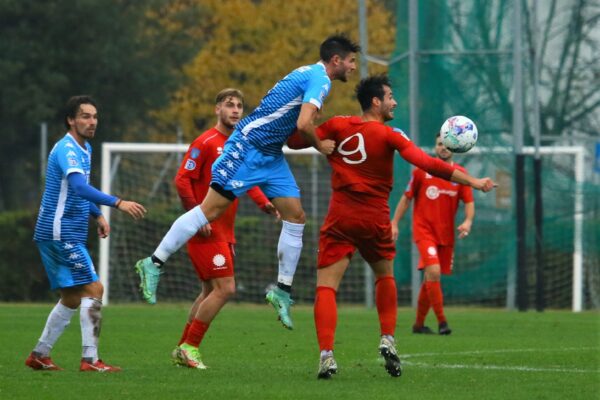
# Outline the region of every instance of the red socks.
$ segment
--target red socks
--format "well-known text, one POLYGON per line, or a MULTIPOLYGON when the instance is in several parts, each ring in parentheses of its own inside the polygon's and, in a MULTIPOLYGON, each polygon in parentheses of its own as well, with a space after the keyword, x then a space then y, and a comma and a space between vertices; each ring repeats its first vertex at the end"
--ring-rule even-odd
POLYGON ((424 322, 430 307, 430 303, 426 285, 424 281, 421 286, 418 298, 417 307, 417 312, 416 317, 415 326, 420 327, 424 326, 424 322))
POLYGON ((394 336, 397 319, 397 292, 395 280, 393 276, 384 276, 384 277, 377 279, 375 283, 375 301, 380 323, 381 335, 389 335, 394 336))
POLYGON ((198 348, 205 334, 209 327, 209 325, 197 319, 194 319, 187 332, 187 334, 184 342, 190 345, 198 348))
POLYGON ((316 290, 314 309, 314 317, 318 341, 320 350, 333 350, 335 332, 337 323, 337 315, 336 292, 332 287, 318 286, 316 290))
POLYGON ((441 288, 441 283, 438 281, 425 281, 424 286, 425 284, 428 296, 431 307, 436 315, 438 323, 446 322, 443 307, 443 296, 441 288))
POLYGON ((178 343, 178 346, 185 342, 185 340, 187 336, 188 331, 191 325, 188 321, 185 326, 181 337, 178 343))

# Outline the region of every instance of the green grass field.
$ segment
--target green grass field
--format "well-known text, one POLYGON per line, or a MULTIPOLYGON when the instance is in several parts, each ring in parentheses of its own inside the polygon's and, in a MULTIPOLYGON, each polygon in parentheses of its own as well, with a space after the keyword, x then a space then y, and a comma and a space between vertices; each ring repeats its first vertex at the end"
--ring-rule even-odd
POLYGON ((448 308, 447 315, 454 331, 450 337, 413 335, 409 333, 414 311, 400 308, 396 338, 403 365, 403 377, 393 379, 386 373, 378 356, 378 324, 375 310, 340 306, 335 353, 340 372, 330 381, 317 381, 318 352, 311 308, 304 306, 293 308, 297 330, 285 331, 276 320, 274 312, 265 305, 228 305, 213 323, 201 348, 208 370, 191 370, 173 366, 168 356, 179 338, 187 312, 187 305, 115 305, 105 308, 100 350, 102 358, 124 368, 120 374, 78 373, 81 343, 78 318, 74 317, 71 324, 53 351, 53 360, 66 371, 42 372, 29 370, 22 364, 39 336, 51 305, 25 305, 3 304, 0 309, 0 399, 8 399, 217 399, 479 399, 600 399, 600 314, 596 312, 575 313, 559 311, 518 313, 500 310, 448 308))

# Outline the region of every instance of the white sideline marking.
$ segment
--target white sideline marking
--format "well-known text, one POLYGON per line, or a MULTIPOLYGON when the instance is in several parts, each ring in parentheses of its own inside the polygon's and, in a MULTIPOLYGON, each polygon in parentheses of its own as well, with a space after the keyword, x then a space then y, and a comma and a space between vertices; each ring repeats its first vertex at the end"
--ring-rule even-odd
POLYGON ((519 366, 507 366, 487 365, 471 364, 473 365, 450 364, 430 364, 426 363, 405 361, 402 365, 407 365, 419 367, 430 368, 462 369, 474 369, 516 371, 535 372, 539 372, 584 373, 600 373, 600 370, 577 369, 577 368, 572 369, 568 368, 543 368, 519 366))
POLYGON ((595 373, 600 373, 600 370, 572 368, 546 368, 522 366, 500 366, 496 365, 462 364, 454 364, 415 362, 406 360, 410 358, 435 356, 438 357, 450 355, 466 355, 489 354, 494 354, 524 352, 537 352, 539 353, 550 352, 581 351, 600 350, 596 347, 574 347, 570 348, 536 349, 511 349, 489 350, 482 350, 451 352, 423 353, 409 354, 400 355, 401 360, 404 365, 427 368, 465 369, 501 370, 510 371, 540 372, 595 373))
POLYGON ((502 353, 529 352, 556 352, 573 351, 577 351, 600 350, 600 348, 596 347, 572 347, 570 348, 563 348, 541 349, 530 348, 528 349, 510 349, 488 350, 475 350, 471 351, 449 352, 422 353, 406 354, 401 354, 400 358, 404 359, 418 357, 438 356, 453 355, 469 355, 502 353))

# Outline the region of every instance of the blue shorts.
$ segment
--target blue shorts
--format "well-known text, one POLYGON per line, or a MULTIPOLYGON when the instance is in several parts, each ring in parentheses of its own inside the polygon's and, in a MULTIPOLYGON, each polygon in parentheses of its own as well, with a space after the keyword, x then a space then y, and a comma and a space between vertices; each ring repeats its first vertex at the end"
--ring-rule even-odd
POLYGON ((283 154, 272 156, 265 155, 242 138, 236 131, 226 143, 222 155, 213 162, 211 187, 216 186, 225 191, 232 193, 235 197, 239 197, 254 186, 259 186, 268 198, 289 197, 300 198, 300 190, 283 154))
POLYGON ((38 247, 50 284, 52 290, 88 284, 99 280, 86 247, 84 243, 57 241, 43 241, 36 243, 38 247))

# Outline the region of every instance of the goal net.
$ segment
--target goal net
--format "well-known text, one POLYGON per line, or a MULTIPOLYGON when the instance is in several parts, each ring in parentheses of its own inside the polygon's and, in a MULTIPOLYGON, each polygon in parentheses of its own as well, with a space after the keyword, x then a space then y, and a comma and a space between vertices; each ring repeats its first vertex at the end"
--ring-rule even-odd
MULTIPOLYGON (((176 218, 184 212, 178 197, 173 181, 188 145, 148 143, 103 143, 102 190, 143 204, 149 212, 143 220, 135 221, 123 213, 113 212, 106 206, 102 213, 110 216, 111 235, 100 243, 100 275, 105 285, 105 301, 129 302, 139 299, 138 280, 133 267, 136 261, 151 254, 176 218)), ((237 288, 236 301, 249 302, 264 302, 264 295, 269 285, 276 284, 278 271, 277 247, 281 226, 273 217, 262 212, 246 195, 240 198, 235 226, 236 240, 235 276, 237 288)), ((319 229, 326 213, 330 196, 330 169, 325 158, 311 149, 296 151, 285 149, 286 157, 302 193, 302 203, 307 215, 304 233, 304 247, 294 280, 293 295, 296 302, 313 302, 316 276, 316 261, 319 229)), ((160 301, 191 301, 199 294, 200 286, 184 245, 177 253, 170 257, 162 275, 157 295, 160 301)), ((372 279, 360 257, 356 255, 346 273, 339 292, 339 301, 363 304, 371 299, 372 279)))
MULTIPOLYGON (((188 145, 148 143, 103 143, 102 190, 140 202, 149 210, 146 218, 135 222, 125 214, 104 209, 112 228, 110 238, 100 241, 100 275, 106 287, 105 301, 129 302, 139 300, 138 279, 133 268, 135 261, 151 254, 173 222, 183 212, 173 180, 188 145)), ((544 296, 548 308, 598 308, 600 288, 598 228, 598 197, 584 186, 584 149, 580 147, 557 147, 542 147, 544 214, 543 238, 544 296)), ((457 242, 453 275, 443 277, 445 304, 496 306, 514 308, 516 292, 516 218, 513 184, 514 155, 508 147, 476 147, 469 152, 454 158, 475 176, 492 176, 500 185, 496 191, 488 194, 475 192, 476 216, 470 238, 457 242)), ((236 224, 236 251, 235 272, 237 288, 236 301, 262 302, 266 288, 275 283, 278 271, 276 251, 281 225, 258 209, 245 195, 241 198, 236 224)), ((302 203, 307 215, 303 250, 294 281, 294 298, 301 303, 313 303, 319 228, 327 211, 330 194, 330 169, 325 158, 311 150, 293 151, 286 149, 286 157, 302 191, 302 203)), ((184 247, 170 258, 159 286, 158 297, 161 301, 191 301, 198 295, 200 285, 184 247)), ((402 222, 395 268, 400 305, 410 305, 418 293, 420 276, 417 272, 408 215, 402 222)), ((356 253, 338 291, 338 301, 373 305, 373 280, 361 257, 356 253)), ((528 275, 530 304, 535 304, 535 234, 533 220, 533 186, 530 180, 527 184, 527 223, 528 275)), ((391 209, 406 185, 402 174, 396 174, 391 209)), ((456 225, 463 216, 461 206, 456 225)), ((525 148, 525 153, 533 154, 533 149, 525 148)), ((398 164, 407 166, 401 159, 398 164)))

